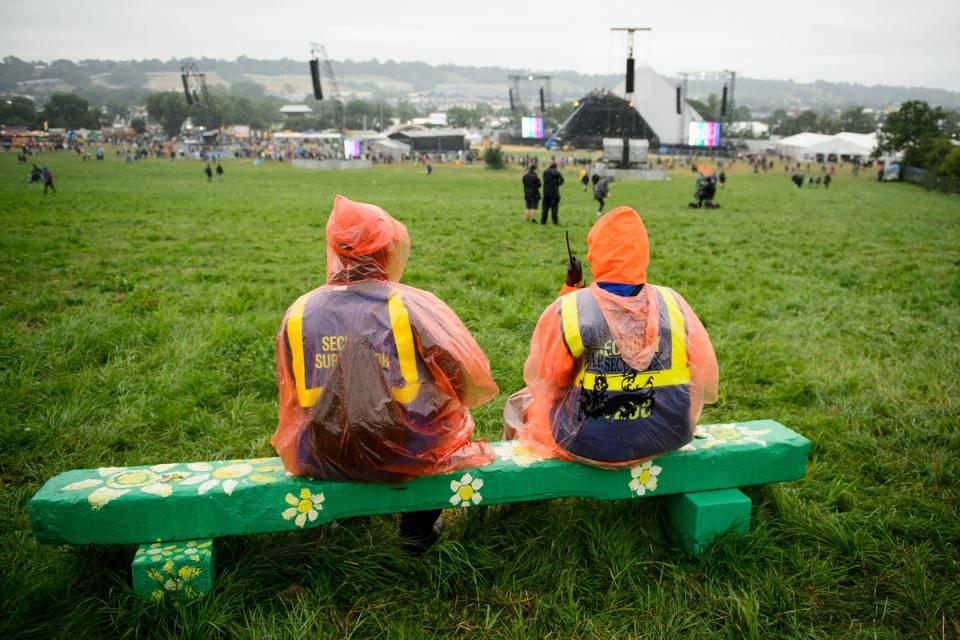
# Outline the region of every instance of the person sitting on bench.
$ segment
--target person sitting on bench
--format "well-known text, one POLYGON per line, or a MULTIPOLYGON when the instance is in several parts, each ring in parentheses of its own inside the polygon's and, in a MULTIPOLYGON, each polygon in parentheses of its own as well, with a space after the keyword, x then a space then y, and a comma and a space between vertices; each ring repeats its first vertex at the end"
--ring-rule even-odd
MULTIPOLYGON (((398 283, 411 249, 407 228, 378 206, 352 201, 338 194, 326 226, 327 283, 299 297, 285 313, 277 338, 277 376, 280 395, 279 423, 272 440, 287 470, 294 474, 338 481, 400 482, 422 476, 484 465, 494 460, 494 452, 486 442, 469 442, 475 425, 468 408, 483 405, 499 393, 483 351, 455 313, 433 294, 398 283)), ((440 512, 404 515, 400 529, 407 537, 427 539, 440 512)))
POLYGON ((595 282, 586 289, 574 258, 561 297, 544 310, 534 330, 524 372, 527 387, 510 397, 504 410, 505 438, 516 438, 539 455, 577 461, 597 466, 630 466, 642 460, 680 448, 691 441, 703 404, 717 402, 718 366, 709 335, 687 302, 672 289, 646 283, 649 254, 648 236, 642 218, 630 207, 618 207, 599 219, 588 235, 588 256, 595 282))

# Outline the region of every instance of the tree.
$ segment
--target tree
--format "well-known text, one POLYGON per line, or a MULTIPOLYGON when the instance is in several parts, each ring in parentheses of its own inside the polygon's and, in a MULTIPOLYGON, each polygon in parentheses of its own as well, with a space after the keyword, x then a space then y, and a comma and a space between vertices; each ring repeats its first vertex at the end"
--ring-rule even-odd
MULTIPOLYGON (((931 108, 926 102, 913 100, 903 103, 899 110, 888 115, 880 131, 876 154, 889 153, 902 150, 909 153, 912 147, 916 147, 923 138, 929 142, 941 134, 939 123, 946 118, 946 113, 941 108, 931 108)), ((911 154, 916 159, 918 150, 914 149, 911 154)))
POLYGON ((938 168, 938 173, 943 176, 960 178, 960 147, 954 146, 938 168))
POLYGON ((148 96, 146 100, 147 113, 150 119, 161 124, 166 136, 177 136, 184 122, 190 113, 183 96, 177 92, 158 92, 148 96))
POLYGON ((864 107, 860 106, 854 106, 842 112, 839 118, 839 126, 842 131, 862 133, 870 133, 876 130, 876 121, 873 115, 865 112, 864 107))
POLYGON ((35 127, 37 123, 37 114, 33 100, 20 96, 16 96, 8 99, 0 99, 0 125, 11 126, 35 127))
POLYGON ((499 146, 490 146, 484 151, 483 158, 487 168, 496 170, 503 169, 505 166, 502 150, 499 146))
POLYGON ((479 126, 481 122, 480 114, 475 110, 456 106, 450 107, 447 111, 447 120, 449 125, 453 127, 461 127, 465 128, 479 126))
POLYGON ((263 100, 267 97, 263 86, 255 82, 243 81, 238 81, 231 84, 229 92, 231 94, 248 98, 255 101, 263 100))
POLYGON ((0 65, 0 90, 14 90, 17 84, 22 81, 30 79, 34 76, 35 70, 33 65, 14 56, 6 56, 0 65))
POLYGON ((144 134, 146 131, 146 122, 144 118, 140 117, 136 117, 130 121, 130 125, 134 130, 137 134, 144 134))
POLYGON ((905 157, 906 163, 911 166, 918 166, 933 171, 939 171, 942 165, 950 154, 954 147, 949 138, 943 135, 939 135, 931 138, 924 138, 917 144, 910 147, 905 157))
MULTIPOLYGON (((816 112, 812 110, 806 110, 794 118, 786 117, 777 121, 772 127, 772 132, 784 136, 788 136, 817 129, 818 125, 818 117, 816 112)), ((778 112, 774 112, 775 117, 778 112)))
POLYGON ((406 122, 410 121, 414 118, 420 116, 421 112, 417 108, 407 101, 402 100, 398 102, 396 109, 396 115, 400 120, 402 122, 406 122))
POLYGON ((99 126, 99 118, 90 110, 89 103, 78 95, 71 93, 55 93, 50 96, 43 108, 41 118, 52 128, 66 128, 70 129, 83 128, 94 128, 99 126))

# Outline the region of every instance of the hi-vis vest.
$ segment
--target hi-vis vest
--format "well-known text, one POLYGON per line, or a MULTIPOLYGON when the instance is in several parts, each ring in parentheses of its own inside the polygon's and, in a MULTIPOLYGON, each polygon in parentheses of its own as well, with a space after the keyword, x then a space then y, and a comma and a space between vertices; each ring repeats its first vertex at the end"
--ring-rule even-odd
POLYGON ((676 298, 668 289, 656 287, 659 312, 659 331, 657 351, 647 369, 637 372, 625 363, 598 304, 589 289, 578 290, 561 298, 560 317, 565 344, 579 366, 573 385, 552 412, 551 423, 555 440, 564 449, 577 457, 604 462, 623 462, 674 450, 689 442, 693 434, 690 412, 690 372, 687 361, 686 328, 682 312, 676 298))
MULTIPOLYGON (((421 385, 430 381, 423 363, 417 354, 409 316, 401 292, 380 282, 365 282, 342 287, 331 287, 320 293, 310 292, 300 297, 292 306, 287 320, 286 331, 291 366, 300 406, 305 409, 315 406, 324 390, 325 382, 337 365, 340 352, 348 340, 362 340, 369 344, 379 360, 392 399, 402 405, 414 423, 430 420, 436 408, 421 392, 421 385)), ((371 384, 382 384, 379 380, 370 380, 371 384)))

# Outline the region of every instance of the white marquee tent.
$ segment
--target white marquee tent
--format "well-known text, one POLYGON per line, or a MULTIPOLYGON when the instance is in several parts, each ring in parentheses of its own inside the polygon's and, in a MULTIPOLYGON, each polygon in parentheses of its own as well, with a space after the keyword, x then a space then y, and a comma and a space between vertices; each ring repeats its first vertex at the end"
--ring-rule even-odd
POLYGON ((778 154, 801 161, 815 161, 818 155, 827 156, 868 158, 877 146, 877 137, 875 133, 867 134, 844 132, 832 136, 807 132, 780 139, 775 146, 778 154))

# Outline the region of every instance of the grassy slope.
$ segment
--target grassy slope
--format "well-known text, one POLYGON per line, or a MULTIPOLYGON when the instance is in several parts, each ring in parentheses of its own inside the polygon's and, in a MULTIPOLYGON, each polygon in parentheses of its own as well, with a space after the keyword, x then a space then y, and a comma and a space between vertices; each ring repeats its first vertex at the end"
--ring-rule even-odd
MULTIPOLYGON (((561 231, 523 223, 519 172, 438 166, 431 178, 409 166, 352 172, 300 172, 285 166, 227 162, 225 183, 207 184, 198 162, 82 163, 70 156, 46 154, 61 192, 45 198, 10 154, 0 154, 0 564, 0 635, 52 636, 309 637, 420 637, 425 629, 442 636, 524 637, 717 637, 940 637, 960 634, 957 401, 960 327, 960 199, 842 174, 831 190, 794 190, 781 171, 758 177, 737 166, 715 212, 687 210, 693 177, 680 171, 667 183, 614 183, 610 204, 631 203, 645 216, 653 247, 649 278, 684 293, 711 332, 721 366, 721 402, 705 411, 705 423, 774 417, 813 440, 812 466, 804 482, 749 491, 757 506, 750 536, 721 541, 699 561, 685 557, 664 532, 656 500, 600 505, 575 500, 494 508, 449 516, 445 538, 420 561, 399 553, 393 518, 352 521, 337 529, 222 541, 219 589, 200 604, 159 613, 136 603, 127 587, 129 555, 120 547, 78 552, 38 546, 29 532, 26 501, 48 477, 69 468, 268 455, 276 417, 272 335, 287 304, 323 279, 323 227, 334 193, 378 203, 409 226, 414 248, 404 282, 434 291, 460 315, 487 353, 503 395, 476 413, 479 435, 497 438, 504 397, 519 387, 532 325, 562 282, 564 250, 561 231), (306 587, 298 600, 278 596, 292 582, 306 587)), ((581 255, 594 210, 569 170, 560 215, 581 255)))

